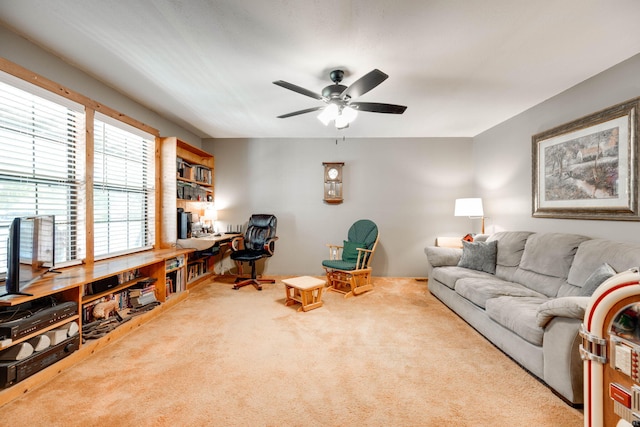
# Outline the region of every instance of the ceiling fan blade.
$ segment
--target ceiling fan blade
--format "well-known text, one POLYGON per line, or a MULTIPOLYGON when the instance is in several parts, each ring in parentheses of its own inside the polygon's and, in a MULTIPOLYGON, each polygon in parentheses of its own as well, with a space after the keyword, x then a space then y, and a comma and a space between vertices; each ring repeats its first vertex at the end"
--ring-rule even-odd
POLYGON ((274 84, 293 91, 309 97, 320 100, 323 100, 323 97, 319 94, 313 92, 309 90, 293 84, 282 80, 272 82, 274 84))
POLYGON ((290 113, 278 116, 276 117, 279 118, 286 118, 294 116, 311 112, 323 109, 326 107, 324 106, 317 106, 319 107, 315 107, 297 111, 290 113))
POLYGON ((399 114, 403 114, 407 108, 406 106, 391 104, 380 103, 362 102, 353 102, 348 105, 355 108, 359 111, 372 112, 378 113, 399 114))
POLYGON ((344 99, 347 96, 353 99, 366 93, 376 87, 389 77, 388 75, 377 69, 373 70, 356 81, 343 91, 340 97, 344 99))

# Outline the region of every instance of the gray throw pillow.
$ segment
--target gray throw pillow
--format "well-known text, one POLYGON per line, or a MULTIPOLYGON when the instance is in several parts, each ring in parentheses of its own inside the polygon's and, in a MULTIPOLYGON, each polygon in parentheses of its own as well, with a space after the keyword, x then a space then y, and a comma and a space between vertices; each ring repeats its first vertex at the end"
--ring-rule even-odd
POLYGON ((586 280, 581 289, 580 296, 591 296, 599 285, 616 274, 616 272, 608 263, 604 263, 596 269, 586 280))
POLYGON ((462 256, 457 266, 495 274, 496 266, 497 245, 498 240, 487 242, 471 242, 463 241, 463 249, 462 256))

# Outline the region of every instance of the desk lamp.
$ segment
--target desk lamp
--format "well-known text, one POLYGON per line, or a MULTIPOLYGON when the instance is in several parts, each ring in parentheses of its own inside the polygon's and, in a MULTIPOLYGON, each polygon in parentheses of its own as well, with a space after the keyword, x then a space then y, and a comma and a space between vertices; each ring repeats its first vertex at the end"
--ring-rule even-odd
POLYGON ((215 223, 218 219, 217 214, 217 210, 213 208, 205 208, 204 216, 204 219, 209 221, 211 225, 211 229, 215 236, 219 236, 221 235, 217 232, 215 223))
POLYGON ((466 216, 473 219, 476 218, 482 218, 482 225, 481 232, 483 235, 485 231, 484 226, 484 217, 482 199, 480 198, 462 198, 460 199, 456 199, 455 204, 454 216, 466 216))

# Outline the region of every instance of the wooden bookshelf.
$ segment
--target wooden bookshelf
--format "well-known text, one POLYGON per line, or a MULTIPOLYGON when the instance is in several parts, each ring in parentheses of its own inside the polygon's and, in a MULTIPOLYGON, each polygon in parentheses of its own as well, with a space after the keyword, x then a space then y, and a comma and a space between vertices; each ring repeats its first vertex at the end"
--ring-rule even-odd
POLYGON ((160 138, 161 187, 160 213, 161 223, 159 235, 161 247, 166 248, 174 246, 177 240, 177 209, 182 208, 186 212, 191 212, 200 216, 204 216, 204 211, 207 206, 213 207, 215 182, 214 175, 215 160, 214 156, 175 137, 160 138))
POLYGON ((165 292, 165 281, 167 272, 179 273, 186 279, 186 258, 194 249, 159 249, 98 261, 92 264, 76 266, 60 269, 58 274, 49 274, 24 289, 33 296, 13 295, 0 298, 0 306, 8 307, 55 298, 56 303, 62 303, 72 301, 77 303, 77 312, 40 330, 21 337, 0 348, 4 350, 47 332, 72 322, 78 324, 80 343, 78 349, 64 358, 7 388, 0 390, 0 406, 29 391, 36 386, 45 382, 68 367, 91 355, 95 351, 159 315, 166 310, 187 297, 186 280, 179 292, 172 293, 169 297, 165 292), (120 323, 115 329, 100 338, 83 341, 83 306, 93 304, 102 298, 124 292, 141 281, 150 278, 155 279, 155 294, 158 305, 153 309, 133 317, 128 321, 120 323), (108 278, 116 277, 126 272, 128 279, 112 287, 90 295, 86 293, 86 285, 108 278), (183 259, 180 265, 167 269, 167 261, 176 258, 183 259), (130 277, 133 271, 137 273, 137 277, 130 277))

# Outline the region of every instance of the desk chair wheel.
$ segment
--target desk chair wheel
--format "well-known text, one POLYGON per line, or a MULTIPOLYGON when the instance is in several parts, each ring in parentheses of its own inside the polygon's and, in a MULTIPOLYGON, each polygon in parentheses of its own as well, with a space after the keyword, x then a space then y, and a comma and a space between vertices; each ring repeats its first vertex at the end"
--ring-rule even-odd
POLYGON ((249 285, 252 285, 259 291, 263 290, 261 284, 257 281, 250 279, 248 280, 237 281, 235 285, 234 283, 233 289, 236 290, 240 289, 241 287, 249 285))

